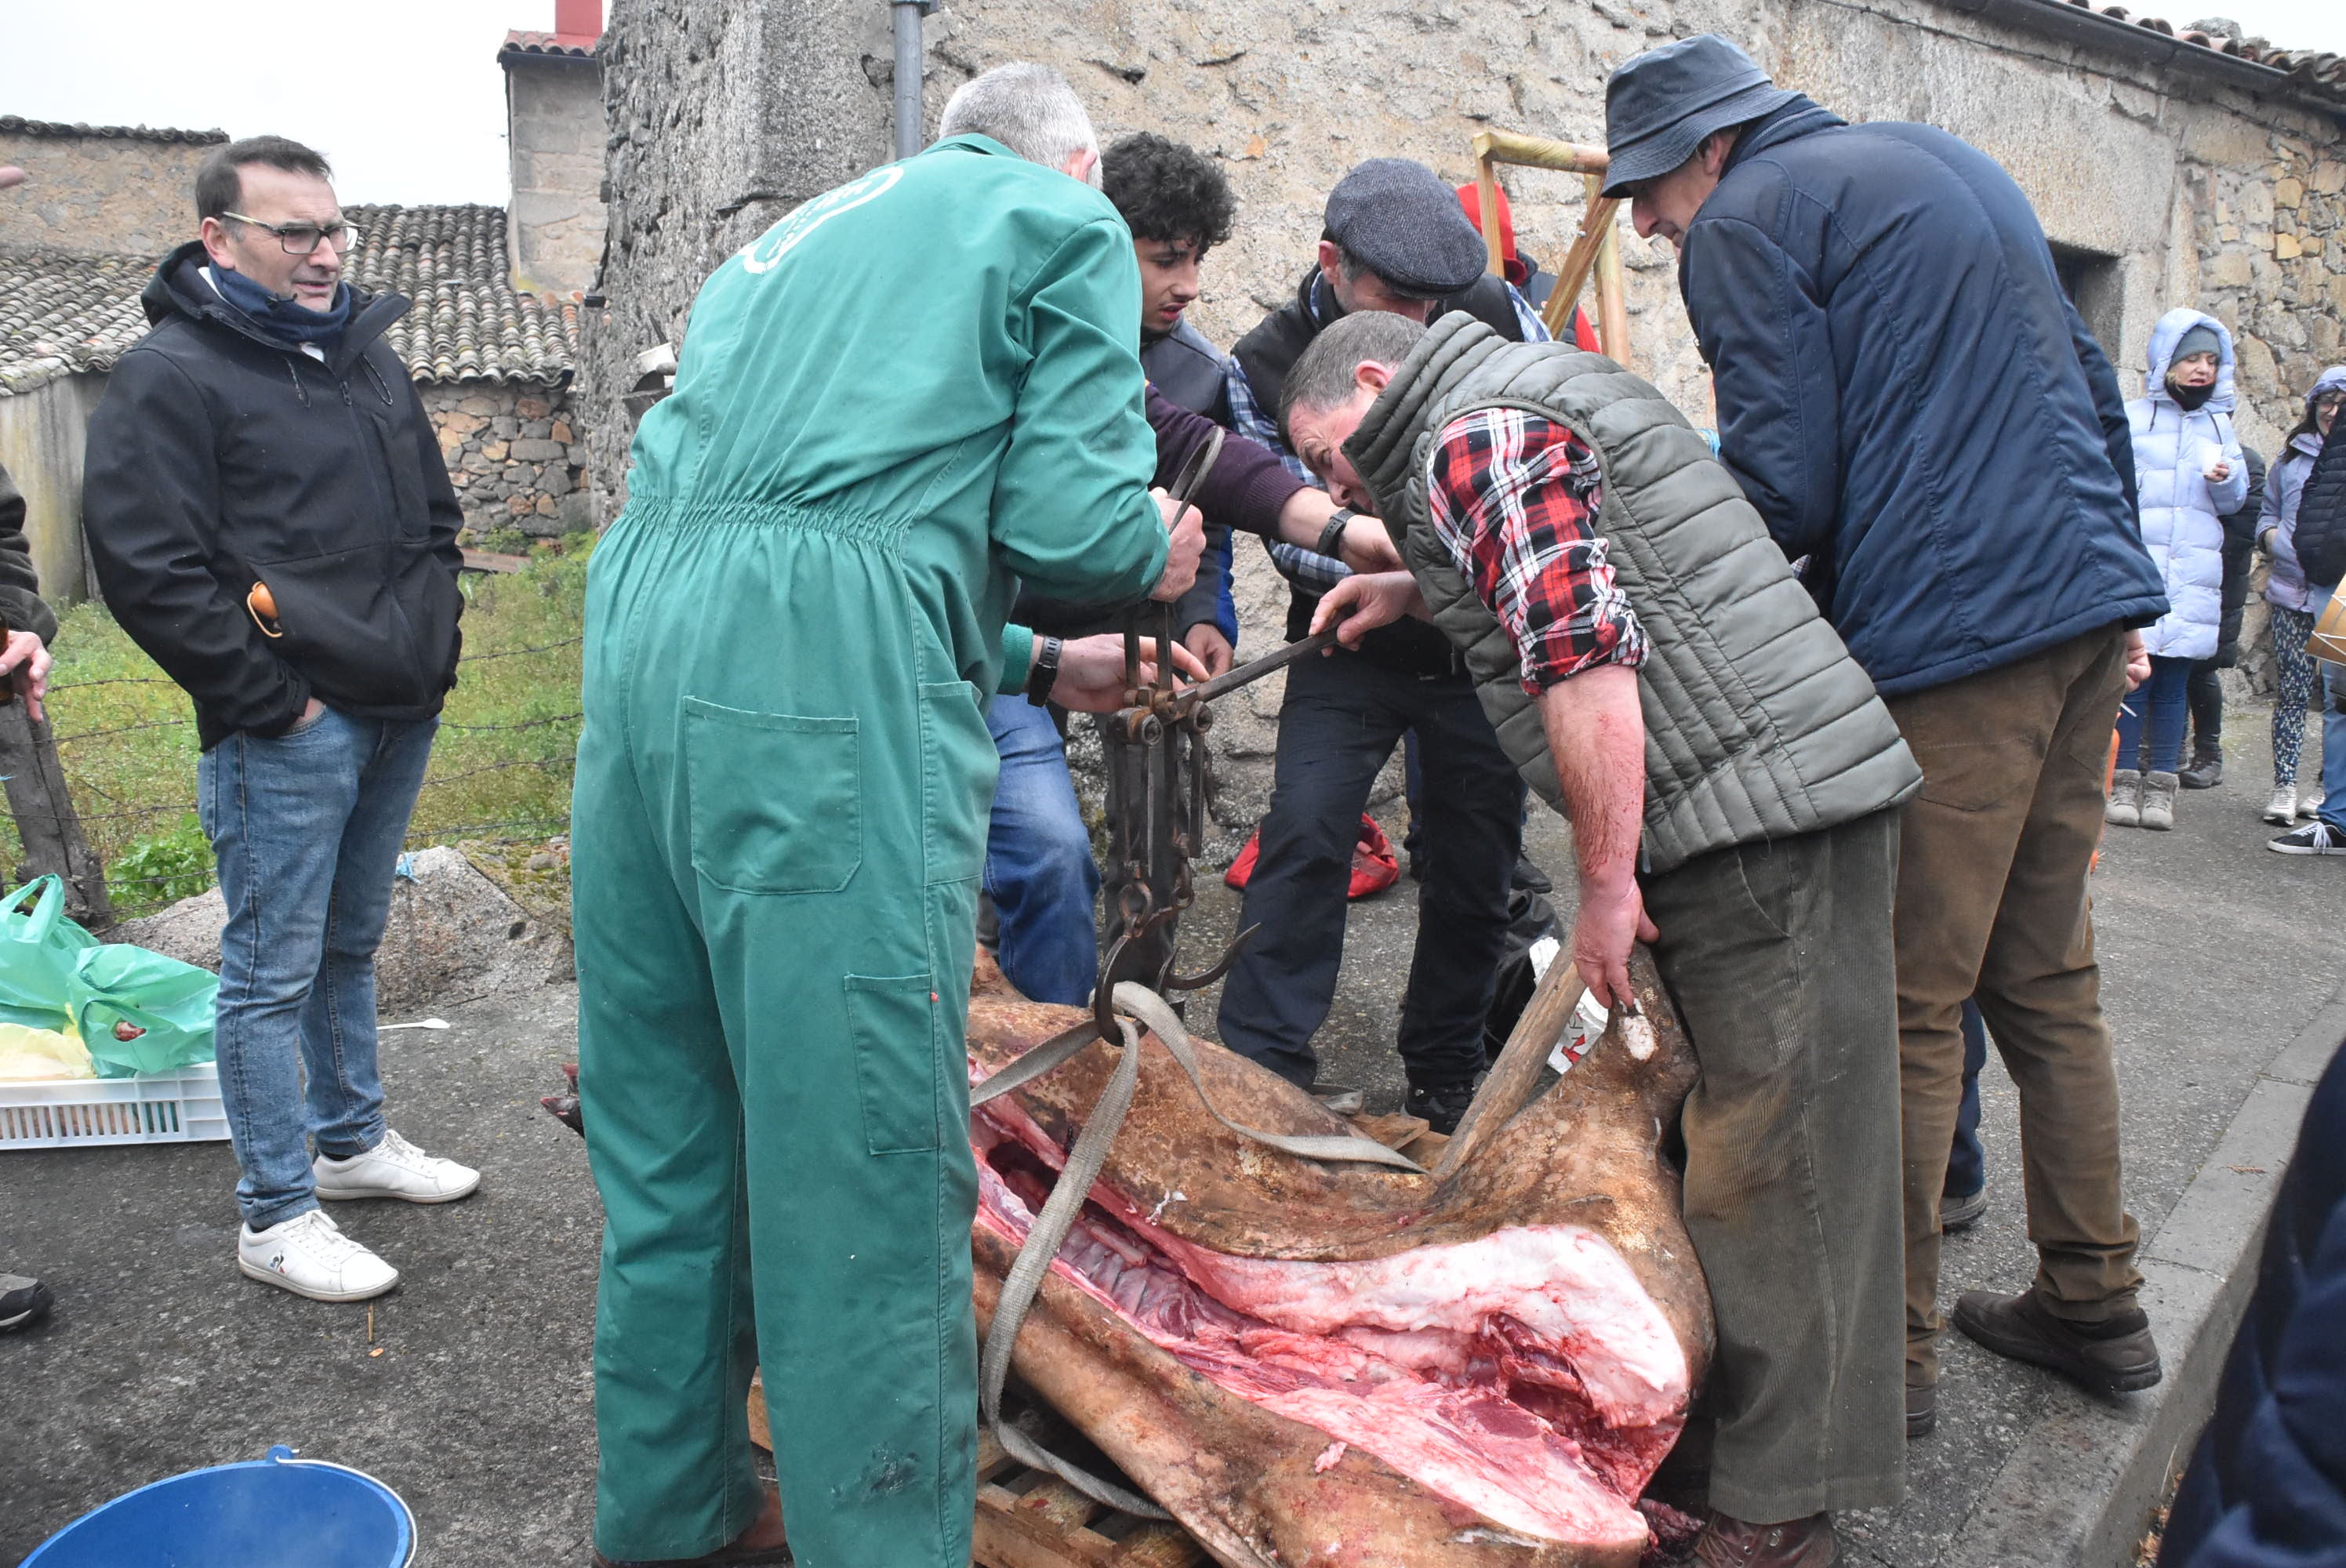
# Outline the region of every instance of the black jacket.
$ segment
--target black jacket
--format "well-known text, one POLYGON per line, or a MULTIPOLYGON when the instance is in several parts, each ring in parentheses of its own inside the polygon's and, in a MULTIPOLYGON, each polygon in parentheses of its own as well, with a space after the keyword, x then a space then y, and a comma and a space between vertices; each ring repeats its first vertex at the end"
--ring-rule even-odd
POLYGON ((2220 605, 2221 614, 2217 650, 2210 660, 2217 668, 2233 668, 2238 663, 2239 636, 2249 578, 2252 573, 2256 534, 2262 507, 2267 463, 2260 453, 2244 442, 2240 446, 2249 479, 2248 495, 2241 507, 2224 515, 2223 576, 2220 605))
POLYGON ((1852 126, 1799 97, 1745 132, 1683 239, 1678 275, 1690 321, 1714 376, 1722 458, 1789 556, 1810 558, 1809 579, 1841 638, 1885 696, 1928 688, 2003 666, 2097 628, 2149 624, 2168 610, 2161 577, 2144 549, 2134 504, 2131 439, 2115 374, 2061 289, 2051 250, 2026 197, 1993 159, 1933 127, 1882 122, 1852 126))
MULTIPOLYGON (((1329 290, 1321 286, 1321 274, 1316 266, 1300 280, 1295 299, 1268 316, 1237 342, 1232 350, 1258 406, 1274 420, 1282 405, 1285 377, 1321 331, 1346 313, 1329 290)), ((1427 622, 1406 618, 1367 634, 1359 647, 1358 657, 1377 667, 1419 676, 1461 674, 1464 665, 1444 634, 1427 622)), ((1440 301, 1435 318, 1457 310, 1469 312, 1508 341, 1522 341, 1525 333, 1504 279, 1485 273, 1463 291, 1440 301)), ((1285 633, 1290 641, 1308 636, 1318 596, 1297 585, 1292 589, 1285 633)))
POLYGON ((2291 544, 2309 585, 2326 589, 2346 578, 2346 442, 2334 426, 2300 491, 2291 544))
POLYGON ((56 616, 39 596, 37 578, 25 531, 26 504, 4 468, 0 468, 0 617, 10 630, 31 630, 46 644, 54 643, 56 632, 56 616))
POLYGON ((2346 1561, 2346 1049, 2341 1049, 2316 1085, 2270 1215, 2255 1289, 2225 1363, 2214 1409, 2173 1505, 2157 1560, 2160 1568, 2310 1568, 2346 1561))
POLYGON ((437 713, 454 678, 459 648, 459 510, 431 423, 384 330, 409 309, 406 298, 354 291, 350 323, 325 361, 270 343, 199 275, 204 253, 192 242, 166 258, 141 299, 153 330, 118 361, 89 427, 84 498, 85 527, 102 594, 123 628, 192 697, 203 748, 238 731, 274 737, 293 725, 311 696, 359 717, 416 720, 437 713), (267 636, 246 604, 254 584, 265 582, 275 602, 281 636, 267 636))

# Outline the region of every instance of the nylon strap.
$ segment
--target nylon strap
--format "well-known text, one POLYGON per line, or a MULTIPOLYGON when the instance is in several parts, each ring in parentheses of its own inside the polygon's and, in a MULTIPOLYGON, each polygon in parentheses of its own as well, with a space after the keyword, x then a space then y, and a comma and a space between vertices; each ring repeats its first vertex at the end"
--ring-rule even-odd
MULTIPOLYGON (((1180 1064, 1208 1111, 1222 1125, 1243 1137, 1300 1157, 1392 1166, 1423 1175, 1422 1167, 1397 1152, 1358 1135, 1297 1135, 1267 1133, 1232 1121, 1215 1105, 1203 1082, 1192 1043, 1178 1017, 1158 995, 1136 983, 1125 981, 1112 993, 1123 1038, 1123 1051, 1003 1284, 980 1358, 981 1411, 1005 1451, 1018 1461, 1050 1472, 1095 1502, 1148 1519, 1168 1520, 1174 1517, 1155 1503, 1055 1453, 1002 1419, 1001 1405, 1016 1339, 1041 1285, 1095 1185, 1129 1111, 1137 1084, 1142 1037, 1132 1019, 1144 1023, 1180 1064)), ((1047 1074, 1099 1037, 1095 1024, 1087 1020, 1036 1046, 972 1090, 973 1108, 1047 1074)))

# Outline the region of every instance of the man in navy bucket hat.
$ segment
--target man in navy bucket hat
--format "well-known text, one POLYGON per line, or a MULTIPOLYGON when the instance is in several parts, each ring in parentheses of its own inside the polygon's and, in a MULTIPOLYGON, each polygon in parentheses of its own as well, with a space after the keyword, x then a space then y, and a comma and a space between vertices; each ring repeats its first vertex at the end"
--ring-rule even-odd
MULTIPOLYGON (((1888 707, 1925 779, 1902 821, 1895 916, 1902 1127, 1878 1132, 1900 1142, 1905 1220, 1905 1419, 1909 1438, 1931 1430, 1937 1381, 1939 1210, 1962 1085, 1961 1004, 1974 996, 2018 1088, 2035 1281, 2017 1297, 1969 1291, 1954 1306, 1954 1326, 1984 1346, 2107 1393, 2148 1387, 2161 1375, 2132 1263, 2139 1231, 2119 1199, 2116 1071, 2100 1002, 2086 879, 2097 837, 2107 736, 2164 595, 2135 527, 2130 443, 2115 375, 2062 290, 2044 232, 2021 189, 1992 159, 1941 129, 1912 124, 1851 125, 1770 79, 1732 42, 1705 35, 1631 59, 1607 84, 1608 196, 1627 198, 1637 233, 1677 246, 1681 293, 1715 388, 1721 456, 1888 707)), ((1836 1380, 1816 1380, 1812 1418, 1751 1419, 1805 1325, 1746 1322, 1731 1342, 1723 1302, 1713 1505, 1699 1562, 1820 1568, 1836 1559, 1829 1512, 1895 1501, 1897 1467, 1864 1462, 1836 1380)), ((1895 1434, 1867 1431, 1873 1451, 1896 1453, 1895 1434)))

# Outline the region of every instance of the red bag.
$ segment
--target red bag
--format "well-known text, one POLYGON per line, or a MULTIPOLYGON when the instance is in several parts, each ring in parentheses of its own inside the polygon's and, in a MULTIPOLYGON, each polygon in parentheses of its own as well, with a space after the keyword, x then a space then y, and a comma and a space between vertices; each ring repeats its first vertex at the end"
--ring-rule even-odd
MULTIPOLYGON (((1383 891, 1397 883, 1400 874, 1398 862, 1386 834, 1372 817, 1363 813, 1353 855, 1347 898, 1355 900, 1383 891)), ((1258 828, 1223 877, 1227 886, 1242 890, 1250 879, 1260 854, 1260 831, 1258 828)))

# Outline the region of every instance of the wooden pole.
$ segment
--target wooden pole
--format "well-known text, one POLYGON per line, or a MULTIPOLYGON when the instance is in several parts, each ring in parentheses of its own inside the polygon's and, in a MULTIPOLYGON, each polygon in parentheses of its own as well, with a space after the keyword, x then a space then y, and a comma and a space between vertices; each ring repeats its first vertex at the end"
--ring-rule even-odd
POLYGON ((1631 366, 1625 282, 1617 221, 1614 212, 1608 208, 1596 264, 1596 283, 1600 312, 1600 334, 1604 353, 1627 369, 1631 366))
POLYGON ((1497 209, 1497 183, 1490 146, 1491 133, 1482 132, 1474 138, 1476 157, 1480 226, 1486 247, 1486 272, 1503 277, 1504 270, 1501 231, 1494 216, 1497 209))
POLYGON ((1571 173, 1602 173, 1609 165, 1606 148, 1500 130, 1479 131, 1474 140, 1477 155, 1499 162, 1543 168, 1571 173))
POLYGON ((0 707, 0 772, 5 773, 5 792, 25 852, 24 872, 30 877, 56 873, 64 877, 68 914, 86 926, 99 931, 114 923, 101 862, 90 848, 75 811, 48 723, 30 721, 22 699, 0 707))
MULTIPOLYGON (((1553 337, 1563 338, 1573 311, 1593 270, 1605 237, 1610 229, 1619 200, 1591 196, 1580 233, 1559 268, 1557 283, 1550 297, 1544 318, 1553 337)), ((1590 184, 1593 191, 1597 182, 1592 178, 1590 184)))
POLYGON ((1505 1125, 1525 1102, 1550 1052, 1561 1037, 1575 1008, 1586 989, 1573 962, 1552 962, 1525 1008, 1500 1054, 1431 1172, 1437 1181, 1448 1177, 1505 1125))

